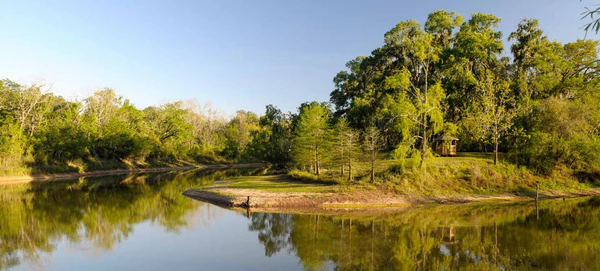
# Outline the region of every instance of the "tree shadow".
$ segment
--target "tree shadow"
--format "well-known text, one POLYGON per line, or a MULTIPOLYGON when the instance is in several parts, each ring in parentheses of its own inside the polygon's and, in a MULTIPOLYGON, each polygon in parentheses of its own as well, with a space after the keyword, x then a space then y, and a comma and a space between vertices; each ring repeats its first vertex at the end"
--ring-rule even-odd
POLYGON ((590 184, 595 187, 600 187, 600 171, 575 171, 574 176, 578 179, 580 183, 585 183, 590 184))

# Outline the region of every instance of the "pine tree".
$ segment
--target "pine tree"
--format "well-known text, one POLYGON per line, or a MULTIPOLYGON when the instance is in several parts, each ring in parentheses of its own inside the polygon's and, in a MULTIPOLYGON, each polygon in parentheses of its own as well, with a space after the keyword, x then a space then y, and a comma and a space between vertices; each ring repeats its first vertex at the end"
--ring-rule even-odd
POLYGON ((370 172, 370 182, 373 183, 375 176, 375 163, 377 159, 377 155, 381 144, 381 139, 379 130, 374 126, 370 126, 365 130, 364 135, 364 148, 366 152, 369 156, 369 160, 371 165, 370 172))
POLYGON ((336 124, 335 129, 335 134, 334 143, 337 163, 340 167, 340 175, 345 177, 345 168, 347 164, 348 170, 348 179, 350 182, 353 178, 352 163, 355 158, 356 158, 357 154, 358 135, 353 129, 348 126, 348 122, 345 118, 341 118, 336 124))

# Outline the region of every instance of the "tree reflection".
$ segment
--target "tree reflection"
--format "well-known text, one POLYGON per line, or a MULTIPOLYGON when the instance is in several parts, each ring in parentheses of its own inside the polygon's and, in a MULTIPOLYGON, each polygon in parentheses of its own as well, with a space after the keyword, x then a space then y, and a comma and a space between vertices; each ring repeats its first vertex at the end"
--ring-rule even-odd
POLYGON ((593 198, 541 202, 539 209, 539 220, 535 204, 445 206, 410 209, 395 214, 373 217, 362 215, 297 215, 252 213, 249 229, 259 231, 259 242, 265 245, 265 252, 269 256, 284 248, 296 254, 306 270, 326 270, 326 262, 333 262, 338 270, 528 270, 532 269, 547 270, 600 270, 600 260, 598 256, 600 245, 600 198, 593 198))
POLYGON ((204 203, 181 196, 182 191, 214 180, 242 174, 250 174, 254 172, 235 169, 226 170, 197 170, 185 172, 144 175, 118 176, 59 182, 49 182, 0 187, 0 270, 20 265, 23 260, 32 263, 39 262, 41 252, 51 253, 55 250, 54 243, 63 238, 76 245, 91 245, 96 251, 109 250, 132 234, 135 224, 147 221, 162 226, 166 231, 179 232, 182 228, 189 227, 190 215, 202 215, 202 219, 211 220, 216 214, 196 214, 196 210, 204 203))
POLYGON ((289 242, 292 219, 292 215, 288 214, 255 213, 252 213, 250 218, 251 222, 249 226, 249 230, 254 231, 258 231, 259 242, 265 246, 265 255, 269 257, 287 247, 289 242))

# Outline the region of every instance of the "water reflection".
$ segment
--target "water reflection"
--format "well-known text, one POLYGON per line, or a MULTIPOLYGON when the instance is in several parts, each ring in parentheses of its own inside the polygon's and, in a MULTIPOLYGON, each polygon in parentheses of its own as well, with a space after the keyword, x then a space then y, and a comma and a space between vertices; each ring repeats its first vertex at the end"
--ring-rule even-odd
POLYGON ((350 215, 300 215, 255 213, 251 215, 250 230, 259 232, 259 242, 265 246, 265 254, 269 256, 283 249, 295 254, 306 270, 322 270, 327 268, 326 263, 333 262, 338 270, 556 270, 600 270, 600 197, 593 198, 542 202, 537 215, 535 204, 460 206, 445 206, 414 208, 395 213, 371 218, 368 214, 350 215))
POLYGON ((126 239, 132 232, 135 225, 147 221, 159 226, 167 232, 177 232, 189 226, 190 216, 206 216, 205 223, 209 223, 214 215, 194 212, 201 203, 181 196, 182 191, 209 182, 231 176, 256 174, 261 171, 257 169, 229 169, 227 170, 196 170, 187 172, 105 177, 89 179, 84 178, 70 181, 35 183, 0 187, 0 270, 20 265, 24 261, 35 264, 40 262, 42 253, 50 254, 54 251, 56 242, 66 239, 70 243, 82 246, 92 247, 94 251, 110 250, 118 243, 126 239))
POLYGON ((432 206, 393 211, 361 212, 353 210, 332 214, 239 213, 189 199, 180 194, 187 189, 230 176, 260 174, 261 170, 207 170, 185 172, 98 178, 0 187, 0 269, 48 268, 54 262, 59 269, 69 268, 69 261, 76 259, 82 266, 109 269, 110 265, 123 264, 120 259, 111 258, 112 253, 128 253, 128 257, 142 257, 143 262, 131 261, 133 265, 119 269, 143 269, 280 270, 298 269, 313 270, 532 270, 600 270, 600 197, 540 202, 539 207, 532 203, 483 205, 432 206), (87 259, 78 254, 69 254, 69 248, 95 256, 87 259))

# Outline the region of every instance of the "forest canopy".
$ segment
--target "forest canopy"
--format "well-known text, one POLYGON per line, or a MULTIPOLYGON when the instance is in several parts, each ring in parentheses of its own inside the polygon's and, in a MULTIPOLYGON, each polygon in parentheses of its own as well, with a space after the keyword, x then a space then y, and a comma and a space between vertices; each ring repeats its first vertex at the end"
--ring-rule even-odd
POLYGON ((598 87, 598 40, 580 40, 563 44, 545 36, 536 19, 524 19, 508 37, 511 55, 506 55, 503 34, 497 28, 500 18, 490 14, 474 13, 468 20, 455 13, 440 10, 429 14, 424 26, 413 20, 401 22, 385 34, 383 46, 375 49, 367 56, 360 56, 346 63, 347 69, 338 73, 334 79, 335 89, 331 94, 331 101, 335 108, 335 116, 347 118, 351 127, 362 130, 374 122, 385 139, 386 147, 390 149, 408 149, 425 160, 430 154, 430 141, 434 136, 447 134, 458 136, 461 143, 458 147, 463 151, 507 151, 511 162, 529 166, 541 173, 546 173, 561 165, 576 169, 599 169, 600 163, 597 150, 600 146, 600 91, 598 87))

